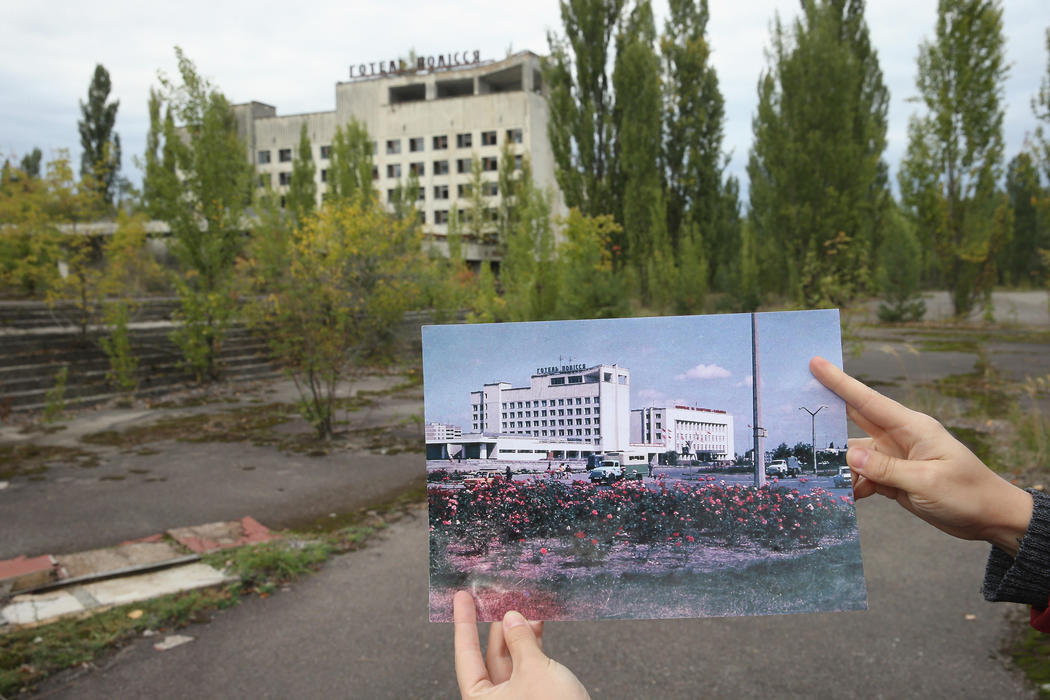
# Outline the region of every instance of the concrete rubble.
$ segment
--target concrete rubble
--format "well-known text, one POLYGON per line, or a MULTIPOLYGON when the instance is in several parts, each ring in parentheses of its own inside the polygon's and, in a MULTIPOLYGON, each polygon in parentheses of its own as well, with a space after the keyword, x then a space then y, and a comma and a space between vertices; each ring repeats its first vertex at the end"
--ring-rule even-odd
POLYGON ((65 617, 86 616, 113 607, 185 591, 218 586, 236 581, 237 577, 200 562, 199 555, 221 549, 270 541, 279 538, 250 516, 239 520, 175 529, 111 547, 61 555, 21 556, 0 563, 0 630, 35 626, 65 617))

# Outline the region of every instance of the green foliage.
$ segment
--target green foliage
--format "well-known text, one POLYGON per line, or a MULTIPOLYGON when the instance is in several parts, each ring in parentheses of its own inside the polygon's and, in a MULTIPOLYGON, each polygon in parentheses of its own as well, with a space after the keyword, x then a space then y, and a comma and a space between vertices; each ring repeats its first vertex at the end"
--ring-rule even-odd
POLYGON ((989 293, 996 279, 995 256, 1012 226, 1005 196, 996 190, 1002 173, 1003 141, 1002 133, 1004 84, 1008 70, 1002 26, 1002 8, 996 0, 939 0, 935 39, 920 44, 917 84, 925 114, 913 116, 909 125, 909 146, 899 176, 903 204, 919 227, 921 243, 936 251, 941 275, 951 294, 955 315, 966 316, 973 308, 978 298, 989 293))
POLYGON ((1039 285, 1047 276, 1047 266, 1039 254, 1040 250, 1050 250, 1050 212, 1039 205, 1044 194, 1036 164, 1030 152, 1022 151, 1008 163, 1006 178, 1006 192, 1012 215, 1012 231, 1005 237, 1004 244, 999 252, 997 264, 1001 281, 1007 284, 1028 286, 1039 285))
POLYGON ((561 0, 560 7, 564 36, 548 32, 550 55, 544 66, 544 81, 547 87, 550 117, 548 133, 556 166, 556 177, 567 206, 578 208, 585 214, 609 214, 617 211, 610 180, 613 166, 613 92, 608 73, 613 35, 625 4, 624 0, 561 0))
POLYGON ((218 378, 218 352, 235 304, 230 281, 233 264, 242 246, 244 224, 242 217, 252 182, 252 169, 237 134, 233 110, 225 97, 198 73, 193 63, 176 47, 180 82, 159 76, 163 92, 150 94, 151 129, 147 141, 145 190, 152 215, 168 222, 172 232, 171 249, 183 272, 174 283, 182 306, 177 318, 181 324, 171 336, 183 351, 185 363, 201 378, 218 378), (183 124, 180 130, 175 127, 176 118, 183 124), (165 119, 159 120, 162 105, 165 119))
POLYGON ((223 562, 229 562, 226 568, 241 578, 242 586, 246 589, 262 590, 297 578, 314 570, 330 556, 331 548, 322 541, 308 543, 303 546, 295 546, 283 541, 275 541, 252 546, 242 547, 231 552, 220 552, 215 564, 221 567, 223 562))
POLYGON ((43 411, 43 420, 47 423, 51 423, 58 419, 64 411, 66 406, 66 402, 65 395, 67 386, 68 374, 68 366, 63 365, 55 375, 53 386, 46 392, 45 399, 45 407, 43 411))
POLYGON ((769 70, 760 77, 758 88, 759 104, 753 123, 754 140, 748 164, 751 206, 750 219, 760 245, 770 242, 778 252, 773 266, 762 270, 762 279, 774 293, 789 294, 804 305, 843 304, 866 289, 868 262, 882 235, 883 215, 888 196, 883 153, 886 141, 886 117, 889 98, 864 17, 864 0, 803 0, 801 16, 786 28, 778 16, 773 25, 769 70))
POLYGON ((426 264, 420 248, 420 232, 414 217, 402 221, 374 205, 328 203, 316 216, 307 218, 288 243, 284 275, 273 281, 268 298, 258 301, 249 317, 266 333, 272 352, 295 382, 301 397, 300 408, 322 439, 332 436, 336 392, 342 381, 365 367, 388 363, 392 358, 393 329, 418 292, 418 272, 426 264))
POLYGON ((79 102, 82 118, 78 122, 81 144, 83 150, 81 158, 81 176, 91 179, 100 200, 109 208, 113 206, 115 189, 121 162, 121 145, 119 135, 113 132, 119 101, 107 102, 111 89, 111 81, 108 71, 99 63, 95 69, 88 93, 88 102, 79 102))
POLYGON ((563 233, 565 239, 558 249, 559 292, 555 312, 555 318, 611 318, 626 315, 628 296, 624 291, 623 275, 616 272, 610 246, 611 238, 621 230, 611 216, 586 217, 578 209, 572 209, 565 223, 563 233))
POLYGON ((36 146, 30 153, 25 155, 20 162, 19 167, 25 175, 31 178, 39 178, 41 174, 42 150, 36 146))
POLYGON ((288 192, 286 198, 286 207, 290 213, 295 225, 299 225, 305 218, 316 210, 317 187, 315 180, 316 168, 313 161, 311 142, 308 136, 306 124, 302 123, 299 144, 292 168, 288 192))
POLYGON ((137 375, 138 361, 132 352, 128 328, 131 312, 127 301, 120 301, 107 305, 105 323, 111 329, 109 336, 100 339, 101 345, 109 361, 110 367, 106 375, 107 380, 122 392, 133 392, 138 386, 137 375))
POLYGON ((877 287, 884 301, 879 307, 878 315, 881 320, 889 322, 904 322, 921 320, 926 310, 925 304, 920 295, 921 258, 919 243, 914 231, 914 224, 904 216, 897 207, 893 207, 878 255, 877 287))
POLYGON ((325 198, 334 203, 357 203, 364 204, 374 199, 373 180, 373 144, 364 125, 352 117, 345 127, 337 126, 332 140, 325 198))

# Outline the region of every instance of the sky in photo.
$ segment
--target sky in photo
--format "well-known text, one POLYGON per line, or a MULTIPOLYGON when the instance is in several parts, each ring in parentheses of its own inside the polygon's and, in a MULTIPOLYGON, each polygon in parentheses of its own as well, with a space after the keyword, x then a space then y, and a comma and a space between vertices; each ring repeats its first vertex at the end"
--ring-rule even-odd
MULTIPOLYGON (((334 83, 349 79, 349 65, 406 56, 410 48, 424 56, 479 49, 483 59, 501 59, 510 50, 547 54, 547 30, 561 31, 557 0, 491 3, 480 0, 461 0, 454 3, 408 0, 389 3, 318 0, 302 5, 267 0, 212 2, 145 3, 129 0, 90 3, 56 0, 49 2, 7 3, 0 29, 0 155, 18 157, 39 146, 49 160, 58 148, 66 148, 79 164, 78 101, 85 99, 96 62, 104 64, 112 76, 114 98, 121 101, 116 127, 123 141, 124 174, 136 183, 142 179, 133 159, 142 154, 148 125, 147 100, 150 86, 157 86, 157 72, 175 73, 174 45, 180 45, 199 68, 234 104, 256 100, 275 106, 279 115, 334 110, 334 83)), ((798 14, 799 0, 710 0, 709 40, 721 90, 726 100, 725 150, 730 158, 728 169, 747 188, 745 168, 752 137, 751 122, 757 105, 756 84, 765 67, 771 22, 776 12, 787 23, 798 14)), ((906 143, 906 122, 917 106, 906 101, 915 95, 916 58, 920 41, 934 34, 937 0, 870 0, 865 8, 871 35, 891 97, 886 157, 893 183, 906 143)), ((1035 125, 1029 102, 1046 74, 1045 31, 1050 20, 1048 0, 1008 0, 1002 4, 1010 75, 1005 87, 1006 160, 1016 154, 1035 125)), ((666 0, 652 3, 660 31, 667 15, 666 0)))
MULTIPOLYGON (((454 424, 470 432, 470 392, 492 382, 505 381, 516 387, 527 386, 537 368, 570 364, 618 364, 631 372, 631 408, 679 403, 727 411, 734 416, 735 451, 741 454, 750 448, 752 416, 751 316, 747 314, 518 323, 429 326, 423 328, 425 420, 454 424)), ((828 406, 816 416, 816 445, 842 445, 846 439, 845 405, 813 378, 808 369, 809 358, 818 354, 842 366, 839 318, 836 310, 758 313, 759 351, 764 426, 768 432, 765 449, 773 449, 781 443, 811 442, 811 417, 800 409, 828 406)))

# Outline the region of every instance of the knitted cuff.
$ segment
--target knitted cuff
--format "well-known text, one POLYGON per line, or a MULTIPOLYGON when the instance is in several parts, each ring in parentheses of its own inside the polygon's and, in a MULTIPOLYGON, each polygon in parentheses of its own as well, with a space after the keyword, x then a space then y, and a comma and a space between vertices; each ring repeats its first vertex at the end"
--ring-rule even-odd
POLYGON ((1028 489, 1033 497, 1033 515, 1016 557, 1012 558, 1000 549, 993 547, 988 559, 982 593, 986 600, 994 602, 1018 602, 1046 609, 1050 600, 1050 495, 1028 489))

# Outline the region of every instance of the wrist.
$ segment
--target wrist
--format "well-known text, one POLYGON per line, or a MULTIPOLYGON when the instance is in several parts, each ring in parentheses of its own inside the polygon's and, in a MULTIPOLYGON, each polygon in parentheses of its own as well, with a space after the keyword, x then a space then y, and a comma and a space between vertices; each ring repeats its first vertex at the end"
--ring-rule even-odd
POLYGON ((1033 498, 1031 494, 1010 484, 1007 498, 997 504, 995 523, 987 527, 982 538, 994 546, 1000 549, 1012 557, 1016 556, 1022 539, 1027 531, 1033 514, 1033 498))

